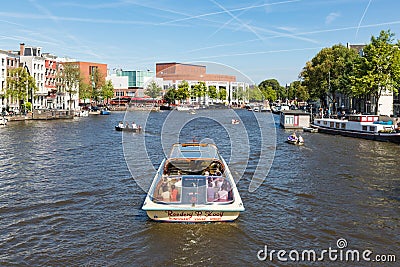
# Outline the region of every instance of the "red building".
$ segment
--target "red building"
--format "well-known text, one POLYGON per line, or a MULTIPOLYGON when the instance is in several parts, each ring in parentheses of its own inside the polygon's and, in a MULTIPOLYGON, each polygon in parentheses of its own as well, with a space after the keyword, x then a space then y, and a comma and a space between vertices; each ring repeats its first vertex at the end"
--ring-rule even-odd
POLYGON ((236 82, 236 76, 220 74, 206 74, 206 66, 201 65, 187 64, 173 62, 171 63, 156 63, 156 78, 162 78, 165 80, 178 81, 176 80, 197 81, 213 81, 236 82))

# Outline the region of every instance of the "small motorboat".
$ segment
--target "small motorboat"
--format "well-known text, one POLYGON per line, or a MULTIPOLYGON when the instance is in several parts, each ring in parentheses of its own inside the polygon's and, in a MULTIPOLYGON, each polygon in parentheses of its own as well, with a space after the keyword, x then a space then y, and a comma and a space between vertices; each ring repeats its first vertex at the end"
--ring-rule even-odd
POLYGON ((244 211, 244 206, 231 173, 225 161, 214 144, 202 143, 184 143, 182 144, 174 144, 168 157, 163 160, 154 178, 143 205, 142 208, 152 220, 168 222, 210 222, 233 221, 239 216, 240 212, 244 211))
POLYGON ((140 132, 142 130, 140 126, 139 126, 136 128, 128 127, 124 126, 126 127, 121 127, 117 125, 116 127, 115 125, 115 130, 118 131, 134 132, 140 132))
POLYGON ((240 120, 236 119, 232 119, 231 123, 234 124, 239 124, 240 122, 240 120))
POLYGON ((297 145, 302 145, 304 144, 304 140, 302 136, 297 136, 294 132, 292 135, 288 136, 287 140, 286 142, 290 144, 297 145))
POLYGON ((110 111, 107 109, 105 108, 100 111, 100 115, 110 115, 110 111))
POLYGON ((135 125, 137 124, 133 123, 132 126, 131 128, 127 122, 124 126, 123 122, 120 122, 119 124, 115 126, 115 130, 118 131, 135 132, 140 132, 142 129, 140 125, 135 125))

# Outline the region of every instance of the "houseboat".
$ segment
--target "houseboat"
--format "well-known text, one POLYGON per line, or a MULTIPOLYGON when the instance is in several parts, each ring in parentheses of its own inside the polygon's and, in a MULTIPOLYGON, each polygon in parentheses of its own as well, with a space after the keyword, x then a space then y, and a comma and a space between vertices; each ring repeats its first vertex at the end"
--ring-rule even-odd
POLYGON ((311 120, 310 119, 311 115, 301 110, 282 110, 280 114, 280 124, 283 128, 288 129, 302 129, 305 127, 309 127, 310 125, 311 120))
POLYGON ((240 212, 244 211, 244 206, 231 173, 225 161, 219 153, 217 148, 214 144, 200 143, 185 143, 181 144, 174 144, 168 157, 163 160, 155 176, 152 184, 145 199, 142 209, 146 211, 149 218, 156 221, 173 222, 200 222, 233 221, 238 217, 240 212))
POLYGON ((313 121, 312 127, 317 128, 318 132, 325 133, 340 135, 351 137, 362 138, 371 140, 391 142, 395 143, 400 144, 400 133, 399 129, 395 126, 393 122, 390 118, 387 121, 379 120, 379 116, 375 115, 351 115, 346 119, 342 119, 320 118, 313 121))

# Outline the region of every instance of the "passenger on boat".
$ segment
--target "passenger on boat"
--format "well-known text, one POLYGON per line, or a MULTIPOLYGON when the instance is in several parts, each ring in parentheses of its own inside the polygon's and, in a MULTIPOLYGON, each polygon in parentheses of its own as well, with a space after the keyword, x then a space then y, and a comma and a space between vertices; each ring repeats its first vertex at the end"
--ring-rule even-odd
POLYGON ((119 128, 123 128, 124 126, 123 122, 121 120, 118 125, 119 128))
POLYGON ((218 191, 218 200, 221 201, 227 201, 228 199, 228 191, 226 185, 224 185, 222 186, 220 191, 218 191))
POLYGON ((216 192, 211 181, 208 182, 207 193, 207 200, 208 202, 212 202, 214 201, 216 196, 216 192))
POLYGON ((175 202, 178 201, 178 189, 176 189, 175 185, 171 185, 171 187, 170 200, 175 202))
POLYGON ((170 193, 168 189, 168 186, 163 186, 162 189, 163 193, 161 195, 163 201, 170 201, 170 197, 171 197, 170 193))
POLYGON ((127 121, 125 127, 128 128, 129 128, 129 125, 127 121))
POLYGON ((304 140, 302 136, 300 134, 298 138, 298 143, 304 143, 304 140))
POLYGON ((132 127, 133 129, 137 129, 138 128, 137 124, 133 121, 132 123, 132 127))

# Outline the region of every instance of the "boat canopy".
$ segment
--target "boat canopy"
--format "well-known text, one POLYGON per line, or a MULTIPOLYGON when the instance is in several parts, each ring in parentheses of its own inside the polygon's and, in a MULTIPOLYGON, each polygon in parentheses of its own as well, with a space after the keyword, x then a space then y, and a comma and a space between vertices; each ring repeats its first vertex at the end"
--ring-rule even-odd
POLYGON ((169 158, 170 159, 178 158, 181 159, 195 159, 193 158, 201 159, 199 158, 206 159, 215 159, 219 160, 220 159, 217 148, 214 144, 198 143, 186 143, 182 144, 174 144, 170 153, 169 158))

